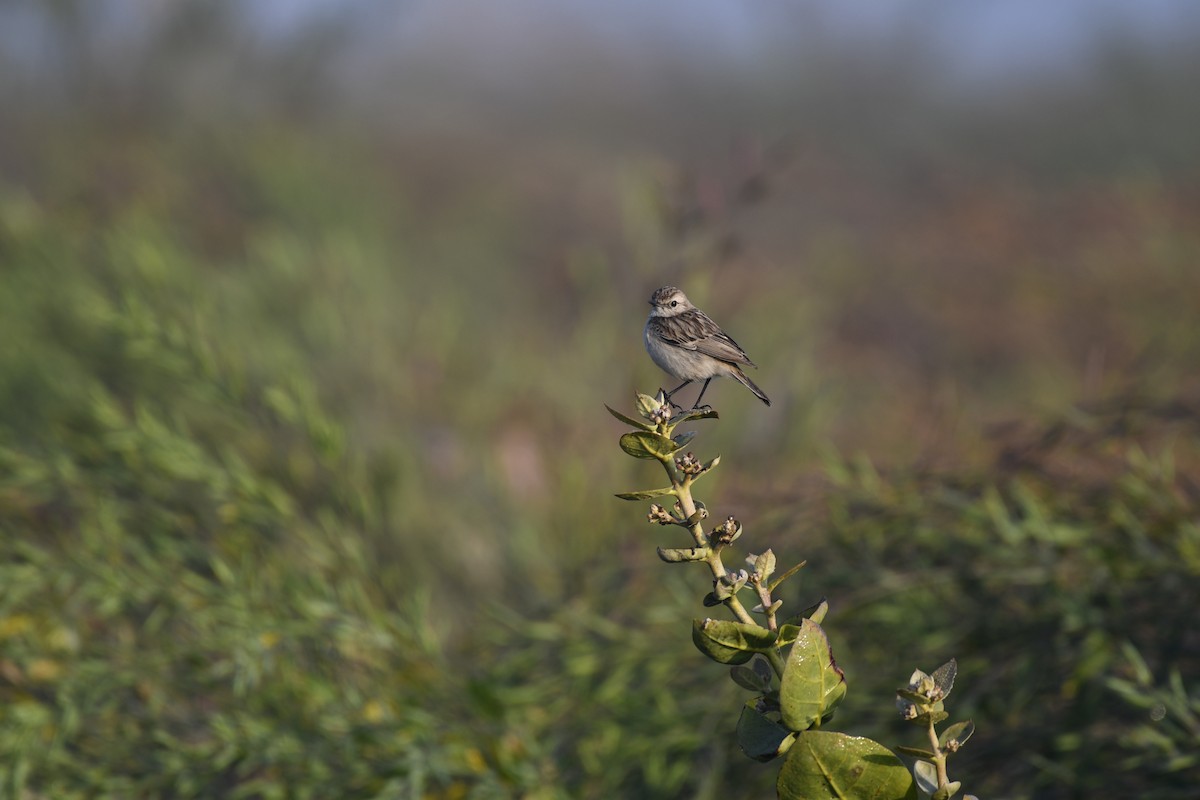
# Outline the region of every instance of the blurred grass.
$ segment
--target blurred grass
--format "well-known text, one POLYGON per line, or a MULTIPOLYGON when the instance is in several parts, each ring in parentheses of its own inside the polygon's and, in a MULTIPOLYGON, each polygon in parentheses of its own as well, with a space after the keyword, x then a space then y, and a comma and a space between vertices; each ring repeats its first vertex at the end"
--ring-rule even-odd
MULTIPOLYGON (((1017 136, 1011 163, 966 147, 889 151, 875 164, 828 133, 780 152, 741 144, 719 158, 666 157, 653 148, 474 134, 450 142, 356 133, 275 111, 223 116, 136 109, 123 116, 94 107, 5 114, 0 199, 0 734, 2 794, 15 797, 767 797, 775 770, 743 759, 731 742, 741 692, 689 645, 686 620, 701 613, 699 576, 659 564, 640 508, 611 499, 649 478, 614 446, 619 428, 602 410, 662 381, 640 349, 645 297, 659 283, 680 283, 749 349, 775 405, 766 412, 732 384, 713 388, 723 421, 704 427, 698 446, 724 459, 702 499, 747 524, 746 547, 773 546, 782 560, 809 559, 792 607, 830 596, 829 633, 852 687, 838 726, 897 744, 910 734, 891 719, 891 692, 912 670, 959 658, 958 712, 979 726, 961 767, 969 789, 991 797, 1191 796, 1197 764, 1175 760, 1104 681, 1129 671, 1123 647, 1132 642, 1161 684, 1176 669, 1195 695, 1200 651, 1191 617, 1200 599, 1196 467, 1200 212, 1195 169, 1122 164, 1084 175, 1042 169, 1071 155, 1017 136)), ((1054 103, 1010 111, 1003 124, 1032 136, 1054 117, 1054 103)), ((972 127, 947 109, 943 131, 972 127)))

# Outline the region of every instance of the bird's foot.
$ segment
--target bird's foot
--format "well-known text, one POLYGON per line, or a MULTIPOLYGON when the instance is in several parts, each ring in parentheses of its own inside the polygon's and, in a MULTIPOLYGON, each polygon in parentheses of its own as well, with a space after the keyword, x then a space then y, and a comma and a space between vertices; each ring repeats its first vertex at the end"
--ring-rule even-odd
POLYGON ((685 412, 684 411, 683 407, 671 399, 671 395, 667 394, 660 388, 659 392, 664 394, 664 401, 672 408, 676 410, 681 413, 685 412))

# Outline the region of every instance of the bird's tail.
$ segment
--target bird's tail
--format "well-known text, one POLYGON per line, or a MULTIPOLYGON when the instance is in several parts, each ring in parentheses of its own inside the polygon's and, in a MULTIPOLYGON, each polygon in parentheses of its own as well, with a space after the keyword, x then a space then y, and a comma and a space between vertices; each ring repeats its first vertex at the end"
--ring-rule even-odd
POLYGON ((765 405, 770 406, 771 402, 764 392, 736 365, 731 365, 731 377, 744 385, 758 397, 765 405))

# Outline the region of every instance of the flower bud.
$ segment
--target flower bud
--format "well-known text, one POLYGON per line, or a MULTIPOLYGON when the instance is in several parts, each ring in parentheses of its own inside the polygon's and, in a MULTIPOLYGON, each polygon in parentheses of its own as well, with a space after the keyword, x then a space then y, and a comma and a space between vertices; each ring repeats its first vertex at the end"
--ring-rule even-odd
POLYGON ((680 472, 686 475, 695 475, 700 473, 704 469, 702 465, 692 452, 688 452, 687 454, 679 458, 675 459, 675 463, 680 472))
POLYGON ((661 525, 667 525, 676 523, 678 521, 676 517, 672 516, 664 507, 656 503, 651 504, 648 516, 648 522, 655 522, 661 525))

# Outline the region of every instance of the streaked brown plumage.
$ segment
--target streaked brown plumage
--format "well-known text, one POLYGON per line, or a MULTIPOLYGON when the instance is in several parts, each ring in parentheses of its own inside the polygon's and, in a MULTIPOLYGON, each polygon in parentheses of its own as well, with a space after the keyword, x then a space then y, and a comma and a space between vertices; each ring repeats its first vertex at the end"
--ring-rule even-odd
POLYGON ((696 380, 704 380, 705 384, 696 401, 697 406, 710 380, 715 377, 731 377, 746 386, 769 407, 771 401, 742 371, 738 365, 756 366, 744 350, 709 317, 693 305, 678 288, 666 286, 655 291, 650 300, 652 309, 644 330, 644 337, 647 351, 658 366, 684 383, 667 394, 668 398, 684 386, 696 380))

